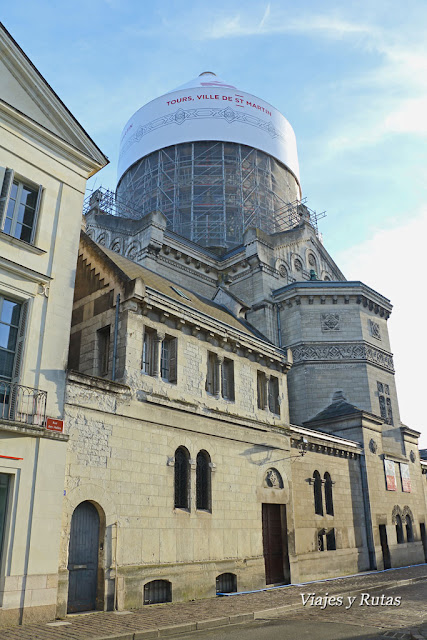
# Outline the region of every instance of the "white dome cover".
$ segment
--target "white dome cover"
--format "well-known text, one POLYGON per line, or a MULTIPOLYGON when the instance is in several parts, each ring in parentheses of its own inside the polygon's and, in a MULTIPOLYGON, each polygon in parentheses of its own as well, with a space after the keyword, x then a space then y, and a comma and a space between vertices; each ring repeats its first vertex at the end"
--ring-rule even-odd
POLYGON ((203 72, 200 76, 150 102, 138 110, 127 123, 121 136, 118 170, 118 181, 126 170, 141 158, 157 150, 176 144, 199 141, 219 141, 239 143, 262 150, 289 168, 299 182, 299 169, 295 135, 291 126, 281 113, 266 102, 223 81, 211 72, 203 72))

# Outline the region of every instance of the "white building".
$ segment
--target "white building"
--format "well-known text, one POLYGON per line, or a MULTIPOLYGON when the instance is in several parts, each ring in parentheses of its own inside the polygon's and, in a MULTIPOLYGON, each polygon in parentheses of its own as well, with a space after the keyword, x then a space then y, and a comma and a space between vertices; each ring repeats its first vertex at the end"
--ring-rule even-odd
POLYGON ((77 249, 81 224, 81 211, 87 178, 105 165, 108 161, 3 26, 0 25, 0 372, 0 625, 5 624, 54 617, 57 597, 58 563, 67 435, 60 431, 63 414, 65 371, 69 339, 77 249), (53 418, 52 430, 46 429, 46 418, 53 418))

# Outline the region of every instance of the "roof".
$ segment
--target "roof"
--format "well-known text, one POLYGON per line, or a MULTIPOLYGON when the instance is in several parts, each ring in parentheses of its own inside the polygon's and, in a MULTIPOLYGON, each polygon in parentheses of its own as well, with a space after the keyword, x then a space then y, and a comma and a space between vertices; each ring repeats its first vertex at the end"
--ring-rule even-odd
MULTIPOLYGON (((80 141, 85 141, 81 148, 76 146, 75 140, 72 142, 64 136, 60 136, 54 132, 60 138, 72 146, 82 151, 89 157, 101 166, 105 166, 109 161, 107 157, 101 150, 60 98, 6 28, 0 21, 0 35, 4 34, 3 43, 8 48, 14 50, 14 62, 19 59, 29 71, 34 84, 32 95, 32 100, 36 102, 40 108, 40 101, 52 100, 55 105, 55 111, 56 123, 61 119, 66 131, 68 135, 77 135, 80 141), (40 90, 34 90, 37 84, 40 90)), ((19 112, 15 105, 9 105, 14 109, 19 112)), ((38 123, 42 128, 47 129, 42 123, 38 123)), ((31 120, 33 120, 29 114, 24 113, 31 120)), ((18 72, 14 69, 15 76, 18 72)), ((6 104, 10 104, 3 101, 6 104)))
POLYGON ((260 339, 267 343, 271 344, 264 336, 247 322, 239 319, 226 308, 185 288, 180 284, 170 280, 122 256, 115 252, 96 243, 85 234, 84 239, 90 246, 94 246, 98 251, 103 253, 121 272, 131 280, 141 278, 147 288, 160 293, 183 306, 197 311, 250 336, 260 339))
POLYGON ((335 418, 353 414, 357 412, 359 413, 361 409, 347 402, 345 398, 341 395, 335 400, 327 407, 312 418, 304 423, 305 424, 317 421, 334 419, 335 418))

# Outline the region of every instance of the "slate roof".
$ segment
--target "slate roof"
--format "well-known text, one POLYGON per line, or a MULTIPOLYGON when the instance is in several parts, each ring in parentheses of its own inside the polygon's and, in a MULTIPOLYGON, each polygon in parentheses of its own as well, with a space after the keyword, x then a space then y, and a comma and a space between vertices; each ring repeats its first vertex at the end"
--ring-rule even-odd
POLYGON ((138 278, 142 279, 146 287, 169 297, 182 306, 195 310, 213 318, 248 335, 257 337, 267 343, 271 344, 269 340, 246 321, 239 319, 235 316, 225 307, 187 289, 180 284, 172 281, 128 259, 113 251, 94 242, 85 234, 84 239, 90 246, 94 246, 98 252, 102 252, 112 262, 119 268, 121 272, 131 280, 138 278), (187 298, 182 297, 176 290, 181 291, 187 298))
POLYGON ((333 402, 326 408, 309 420, 303 423, 306 424, 312 422, 331 419, 351 414, 362 411, 357 407, 349 403, 344 399, 340 399, 334 402, 333 402))

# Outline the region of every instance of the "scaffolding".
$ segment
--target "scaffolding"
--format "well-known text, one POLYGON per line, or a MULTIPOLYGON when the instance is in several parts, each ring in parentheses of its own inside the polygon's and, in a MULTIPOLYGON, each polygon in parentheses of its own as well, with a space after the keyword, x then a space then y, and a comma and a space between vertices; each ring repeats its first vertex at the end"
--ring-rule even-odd
POLYGON ((89 197, 85 207, 86 212, 95 205, 108 213, 138 220, 156 209, 165 215, 169 229, 207 248, 226 251, 242 244, 244 231, 253 226, 271 234, 290 229, 305 219, 311 223, 317 232, 317 220, 325 214, 318 215, 307 208, 304 201, 298 200, 299 188, 297 181, 291 172, 268 154, 247 146, 234 143, 202 141, 171 146, 152 153, 135 163, 122 177, 115 195, 110 191, 99 189, 89 197))

